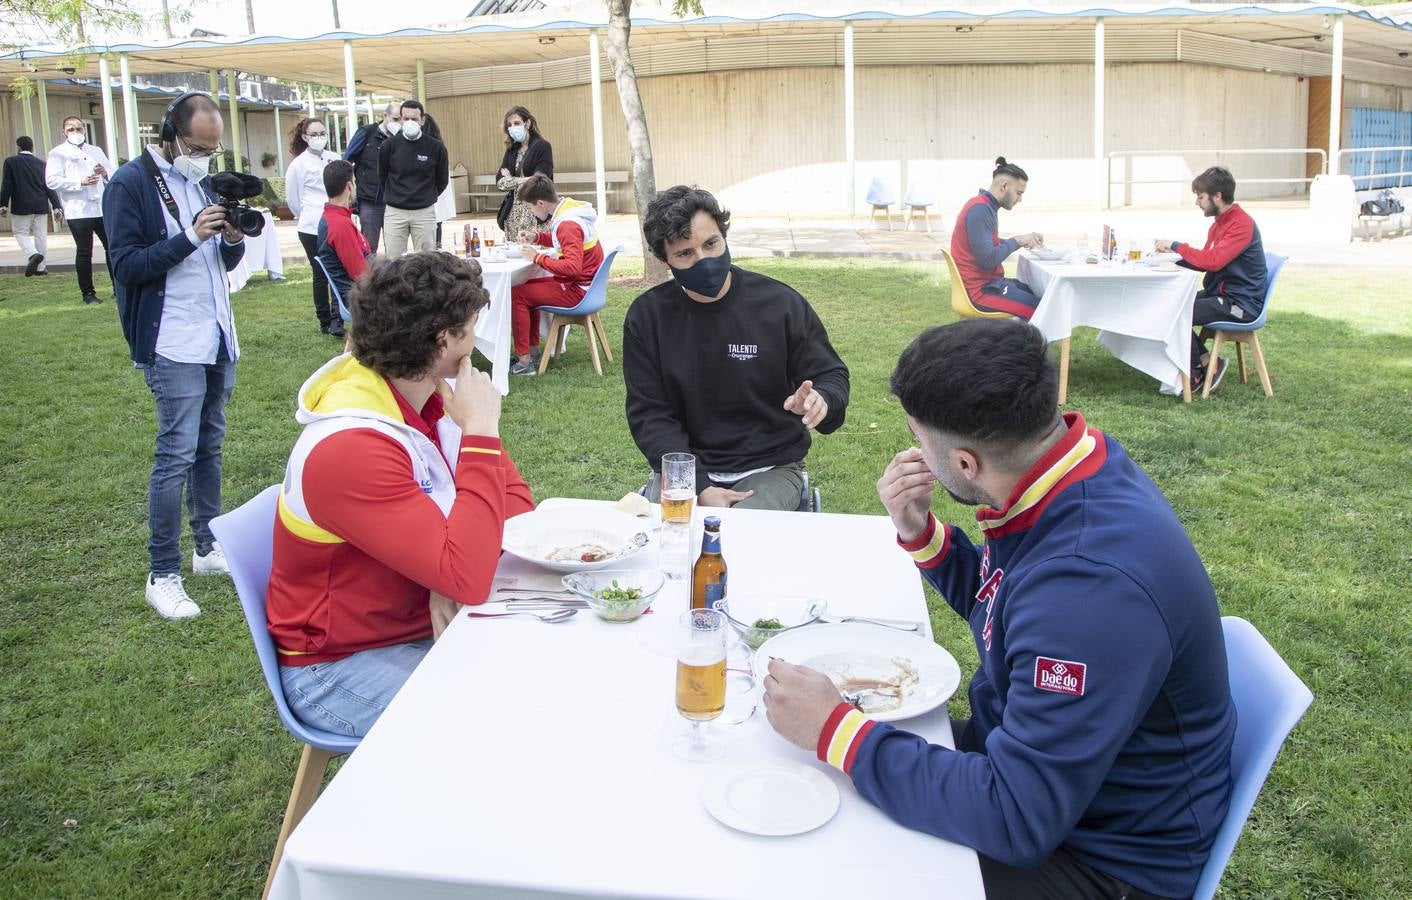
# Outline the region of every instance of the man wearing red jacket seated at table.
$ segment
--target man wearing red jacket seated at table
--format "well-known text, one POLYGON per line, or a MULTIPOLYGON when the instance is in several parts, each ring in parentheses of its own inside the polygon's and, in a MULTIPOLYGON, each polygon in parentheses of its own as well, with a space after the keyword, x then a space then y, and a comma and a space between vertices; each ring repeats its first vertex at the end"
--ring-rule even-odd
POLYGON ((304 426, 289 459, 278 503, 266 619, 278 650, 284 691, 294 715, 313 727, 357 737, 364 736, 462 604, 479 604, 487 598, 499 558, 505 519, 533 509, 531 493, 499 441, 500 393, 470 363, 476 313, 489 302, 477 268, 444 253, 418 252, 377 264, 354 288, 351 301, 356 317, 349 353, 336 358, 312 375, 300 390, 296 419, 304 426), (444 380, 455 376, 454 391, 444 380))
MULTIPOLYGON (((1197 176, 1191 186, 1197 205, 1207 217, 1214 217, 1204 248, 1198 250, 1193 245, 1176 241, 1157 241, 1157 252, 1176 252, 1181 258, 1177 265, 1207 273, 1193 307, 1192 326, 1203 326, 1213 322, 1248 321, 1255 319, 1263 308, 1267 283, 1266 261, 1259 229, 1250 216, 1234 202, 1235 181, 1230 171, 1222 167, 1212 167, 1197 176)), ((1201 389, 1210 370, 1213 391, 1223 378, 1227 363, 1219 359, 1212 371, 1205 343, 1208 331, 1204 328, 1192 336, 1190 374, 1193 389, 1201 389)))
POLYGON ((541 173, 528 178, 519 188, 517 195, 540 223, 548 223, 548 230, 540 232, 520 231, 518 238, 522 245, 522 255, 549 273, 551 277, 535 278, 512 288, 512 330, 515 359, 509 374, 531 376, 536 374, 536 355, 531 349, 539 346, 538 307, 572 307, 584 296, 586 287, 592 280, 604 258, 596 227, 596 212, 590 204, 567 197, 560 198, 552 181, 541 173), (551 247, 558 253, 552 256, 542 252, 541 247, 551 247))

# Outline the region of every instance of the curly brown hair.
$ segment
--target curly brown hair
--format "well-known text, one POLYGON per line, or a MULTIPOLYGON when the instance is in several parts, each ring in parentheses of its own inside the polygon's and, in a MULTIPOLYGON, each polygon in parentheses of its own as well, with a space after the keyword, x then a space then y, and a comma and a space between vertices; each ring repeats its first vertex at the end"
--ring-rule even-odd
POLYGON ((417 379, 430 373, 444 344, 441 335, 444 331, 460 338, 473 314, 489 304, 489 295, 483 286, 479 264, 437 251, 422 251, 376 262, 355 284, 349 299, 354 324, 351 330, 351 351, 357 360, 387 378, 417 379))

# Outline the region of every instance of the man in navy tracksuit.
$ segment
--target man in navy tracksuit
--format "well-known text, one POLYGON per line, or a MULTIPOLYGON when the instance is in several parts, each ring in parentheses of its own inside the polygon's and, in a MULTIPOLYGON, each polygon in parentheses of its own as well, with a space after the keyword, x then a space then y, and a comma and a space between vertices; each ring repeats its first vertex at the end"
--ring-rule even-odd
POLYGON ((972 630, 981 663, 970 684, 971 721, 954 723, 958 750, 949 750, 892 726, 875 722, 844 702, 825 674, 776 660, 765 681, 769 721, 782 736, 850 775, 859 793, 902 824, 978 850, 988 897, 1189 897, 1230 803, 1229 757, 1235 723, 1219 612, 1211 584, 1190 540, 1160 490, 1112 438, 1088 426, 1080 414, 1056 412, 1057 379, 1044 337, 1030 325, 1010 320, 967 320, 924 332, 901 357, 891 382, 921 446, 898 453, 877 484, 904 549, 972 630), (929 507, 937 481, 959 502, 975 506, 985 543, 977 547, 958 526, 938 524, 929 507))
MULTIPOLYGON (((1235 181, 1230 171, 1222 167, 1211 167, 1196 177, 1191 186, 1198 206, 1206 216, 1214 219, 1203 249, 1179 241, 1157 241, 1157 252, 1176 252, 1181 258, 1177 265, 1207 273, 1193 307, 1192 326, 1202 326, 1215 322, 1248 321, 1257 318, 1264 306, 1268 277, 1266 261, 1259 229, 1250 216, 1234 202, 1235 181)), ((1206 329, 1192 335, 1190 370, 1193 390, 1203 387, 1210 363, 1205 345, 1206 329)), ((1224 375, 1226 362, 1220 359, 1211 375, 1213 391, 1224 375)))
POLYGON ((1029 320, 1040 300, 1023 281, 1004 277, 1003 261, 1021 247, 1032 249, 1043 244, 1043 235, 1032 233, 1001 240, 998 231, 998 209, 1010 210, 1019 204, 1027 188, 1028 176, 1023 169, 999 156, 989 189, 981 191, 963 206, 953 231, 950 251, 970 300, 979 309, 1006 313, 1029 320))

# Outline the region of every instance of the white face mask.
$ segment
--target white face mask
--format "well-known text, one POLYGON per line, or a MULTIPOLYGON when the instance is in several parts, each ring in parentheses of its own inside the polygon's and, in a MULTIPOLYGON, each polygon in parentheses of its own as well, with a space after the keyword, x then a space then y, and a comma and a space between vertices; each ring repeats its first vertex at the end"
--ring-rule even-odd
POLYGON ((72 132, 67 134, 66 135, 66 141, 70 144, 76 146, 80 146, 85 143, 85 135, 81 132, 72 132))
POLYGON ((309 148, 317 152, 323 151, 327 145, 328 139, 326 135, 311 136, 306 139, 309 148))
POLYGON ((401 129, 403 136, 410 140, 418 140, 422 133, 422 128, 419 122, 412 120, 403 123, 401 129))
POLYGON ((399 133, 403 127, 401 121, 389 120, 384 122, 384 128, 389 135, 395 135, 399 133))
POLYGON ((178 155, 173 161, 173 167, 186 181, 195 183, 199 182, 209 174, 209 168, 211 157, 194 157, 186 155, 178 155))

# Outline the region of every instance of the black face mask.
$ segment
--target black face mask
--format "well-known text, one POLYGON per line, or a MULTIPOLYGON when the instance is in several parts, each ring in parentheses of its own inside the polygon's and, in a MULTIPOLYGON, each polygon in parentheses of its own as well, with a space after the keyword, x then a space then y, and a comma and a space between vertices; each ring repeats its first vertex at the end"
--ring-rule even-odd
POLYGON ((548 215, 541 217, 537 214, 532 212, 532 216, 537 223, 543 224, 548 223, 552 219, 553 215, 552 213, 548 215))
POLYGON ((731 263, 731 256, 728 245, 725 252, 717 257, 701 257, 691 268, 679 269, 668 266, 673 277, 679 286, 696 294, 713 298, 719 295, 729 274, 731 263))

